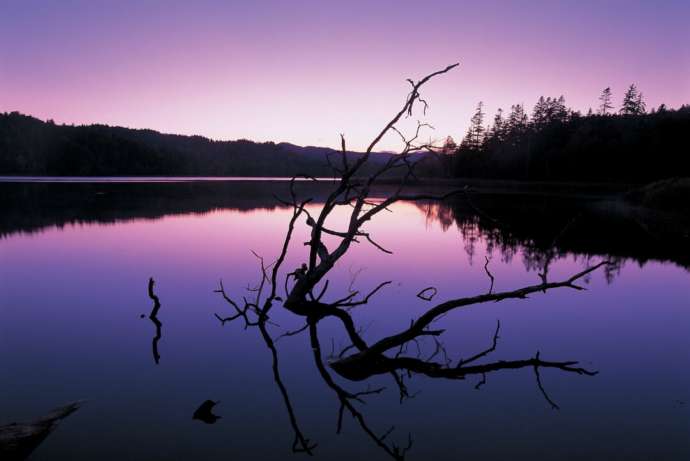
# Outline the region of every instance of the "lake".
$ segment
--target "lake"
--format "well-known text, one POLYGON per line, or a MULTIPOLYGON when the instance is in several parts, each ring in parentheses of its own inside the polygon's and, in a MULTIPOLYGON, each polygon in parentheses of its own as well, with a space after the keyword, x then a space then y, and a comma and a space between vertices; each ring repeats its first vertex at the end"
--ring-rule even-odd
MULTIPOLYGON (((626 212, 608 195, 476 193, 443 202, 399 202, 365 226, 377 242, 394 253, 387 255, 365 241, 355 244, 330 274, 329 296, 339 298, 356 289, 365 294, 384 281, 392 281, 364 305, 350 311, 364 338, 372 341, 403 329, 438 301, 487 293, 494 276, 494 292, 540 283, 539 273, 547 267, 549 280, 562 280, 604 259, 613 265, 593 272, 582 282, 586 290, 561 289, 452 311, 434 325, 446 330, 441 339, 451 361, 469 357, 491 346, 497 322, 501 321, 497 347, 483 361, 530 359, 538 350, 543 360, 572 360, 599 374, 588 376, 542 368, 539 374, 544 390, 560 409, 554 409, 541 393, 532 368, 499 371, 482 377, 450 380, 414 375, 404 381, 413 397, 400 404, 395 381, 384 374, 359 383, 337 378, 339 384, 354 392, 385 386, 386 390, 356 405, 378 435, 396 427, 385 439, 402 446, 413 440, 407 459, 690 460, 690 261, 688 228, 626 212), (430 303, 415 295, 432 285, 438 292, 430 303)), ((278 255, 292 210, 275 199, 288 191, 285 181, 200 181, 116 182, 105 180, 94 182, 0 182, 0 424, 34 419, 65 403, 85 398, 87 402, 40 445, 31 460, 142 460, 299 459, 306 455, 291 453, 293 434, 283 400, 271 373, 271 355, 256 329, 232 321, 222 325, 214 315, 229 316, 234 311, 215 291, 221 278, 228 295, 241 300, 260 279, 259 263, 252 251, 270 261, 278 255), (155 293, 160 299, 160 339, 148 316, 153 304, 146 291, 149 277, 155 278, 155 293), (213 410, 222 418, 208 425, 191 416, 206 399, 221 401, 213 410)), ((279 338, 280 369, 302 431, 319 446, 314 450, 316 460, 390 459, 346 413, 341 434, 336 434, 339 402, 314 365, 307 333, 279 338)), ((319 331, 324 356, 335 356, 349 344, 340 322, 325 319, 319 331)), ((285 266, 291 270, 306 261, 308 230, 302 219, 290 246, 285 266)), ((301 319, 279 307, 273 309, 269 329, 274 338, 303 324, 301 319)), ((304 182, 297 190, 314 199, 306 208, 317 213, 329 186, 304 182)), ((424 338, 408 352, 427 357, 436 349, 432 338, 424 338)), ((334 227, 347 217, 348 206, 336 211, 334 227)))

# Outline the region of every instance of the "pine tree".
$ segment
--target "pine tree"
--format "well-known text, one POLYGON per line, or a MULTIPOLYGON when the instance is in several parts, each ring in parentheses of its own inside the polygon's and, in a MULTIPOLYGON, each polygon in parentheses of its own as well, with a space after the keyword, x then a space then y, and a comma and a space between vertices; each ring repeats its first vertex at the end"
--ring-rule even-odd
POLYGON ((505 139, 506 123, 503 117, 503 111, 500 107, 494 117, 493 125, 491 129, 488 134, 491 139, 496 141, 501 142, 505 139))
POLYGON ((516 104, 511 106, 511 111, 508 118, 507 123, 506 131, 512 135, 515 134, 520 134, 524 133, 527 129, 528 123, 528 118, 524 111, 524 106, 521 104, 516 104))
POLYGON ((623 115, 640 115, 646 113, 646 105, 643 100, 642 95, 634 84, 631 84, 624 96, 621 108, 619 112, 623 115))
POLYGON ((542 96, 535 105, 532 113, 531 122, 538 130, 553 122, 567 122, 569 111, 565 104, 565 98, 561 95, 560 97, 556 98, 549 97, 545 98, 542 96))
POLYGON ((477 106, 475 113, 472 117, 470 122, 470 126, 466 135, 462 142, 462 146, 472 150, 480 150, 483 144, 486 135, 484 126, 483 125, 484 114, 483 109, 483 102, 480 101, 477 106))
POLYGON ((532 122, 535 126, 540 127, 544 125, 548 122, 548 108, 551 103, 551 99, 550 97, 546 99, 541 95, 539 99, 533 109, 531 118, 532 122))
POLYGON ((608 115, 609 110, 613 109, 612 100, 612 92, 610 87, 606 87, 602 92, 599 98, 600 104, 598 112, 599 115, 608 115))
POLYGON ((638 112, 637 113, 638 115, 647 113, 646 112, 646 104, 643 99, 643 95, 640 91, 637 97, 636 102, 638 112))
POLYGON ((565 103, 565 99, 562 94, 558 99, 554 98, 552 100, 549 113, 549 122, 557 121, 558 122, 564 123, 567 121, 570 110, 566 107, 565 103))

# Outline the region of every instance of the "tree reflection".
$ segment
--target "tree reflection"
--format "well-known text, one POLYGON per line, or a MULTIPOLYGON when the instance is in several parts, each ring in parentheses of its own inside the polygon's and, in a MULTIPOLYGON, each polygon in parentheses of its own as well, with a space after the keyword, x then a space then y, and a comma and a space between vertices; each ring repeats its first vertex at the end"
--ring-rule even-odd
POLYGON ((526 271, 542 271, 553 262, 570 256, 586 267, 602 256, 610 262, 603 270, 608 283, 617 276, 626 262, 631 260, 643 265, 650 260, 670 261, 684 268, 690 268, 690 242, 685 235, 686 224, 675 219, 668 219, 652 212, 635 214, 612 199, 555 196, 542 194, 524 194, 517 197, 513 194, 492 193, 466 188, 461 196, 441 202, 419 202, 415 205, 426 217, 428 224, 437 223, 445 232, 455 227, 461 234, 470 263, 474 262, 477 246, 482 243, 486 254, 499 254, 503 262, 510 262, 520 256, 526 271))

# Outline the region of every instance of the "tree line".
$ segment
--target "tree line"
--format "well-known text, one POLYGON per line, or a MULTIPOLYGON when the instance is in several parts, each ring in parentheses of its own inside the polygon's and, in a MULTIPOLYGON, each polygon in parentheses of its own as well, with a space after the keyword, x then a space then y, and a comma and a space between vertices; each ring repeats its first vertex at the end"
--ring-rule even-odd
MULTIPOLYGON (((65 176, 290 176, 304 174, 315 176, 331 176, 333 171, 328 161, 331 156, 340 155, 339 151, 327 148, 298 146, 287 143, 260 143, 247 140, 227 141, 216 141, 200 136, 186 136, 160 133, 152 130, 127 128, 103 125, 59 125, 50 120, 44 122, 36 118, 16 112, 0 113, 0 175, 65 176)), ((371 168, 384 163, 390 156, 386 154, 374 154, 371 168)), ((350 152, 349 157, 356 158, 361 154, 350 152)))
POLYGON ((451 156, 448 171, 452 176, 461 177, 552 181, 618 182, 640 183, 678 176, 690 176, 690 155, 687 148, 687 134, 690 129, 690 105, 684 105, 677 109, 669 109, 663 104, 648 112, 642 92, 633 84, 625 92, 618 111, 614 110, 612 91, 610 87, 605 88, 599 97, 597 111, 590 109, 586 115, 567 107, 564 97, 540 97, 529 116, 523 104, 513 104, 506 115, 502 109, 498 110, 489 126, 484 125, 485 114, 483 104, 479 103, 470 121, 469 129, 458 146, 449 137, 442 151, 451 156))
MULTIPOLYGON (((687 151, 687 134, 690 130, 690 104, 672 110, 663 104, 648 111, 643 95, 635 85, 630 85, 616 111, 611 88, 605 88, 600 95, 596 111, 590 110, 584 115, 567 107, 564 97, 540 97, 529 115, 523 104, 513 104, 507 113, 499 109, 487 127, 483 103, 478 104, 466 135, 458 146, 449 136, 441 151, 440 164, 422 153, 418 154, 424 159, 416 170, 419 177, 441 176, 538 181, 644 183, 671 177, 690 176, 690 156, 687 151)), ((0 114, 0 175, 99 176, 290 176, 302 174, 329 176, 334 173, 328 159, 338 154, 336 150, 314 147, 301 147, 286 143, 259 143, 247 140, 215 141, 203 137, 164 134, 151 130, 95 125, 74 126, 60 125, 15 112, 0 114)), ((374 154, 366 168, 374 168, 388 160, 391 154, 374 154)))

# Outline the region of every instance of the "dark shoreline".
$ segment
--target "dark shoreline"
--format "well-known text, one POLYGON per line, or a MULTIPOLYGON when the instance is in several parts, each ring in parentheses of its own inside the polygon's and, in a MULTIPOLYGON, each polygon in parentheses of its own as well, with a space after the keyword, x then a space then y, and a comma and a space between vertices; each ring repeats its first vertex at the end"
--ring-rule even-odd
MULTIPOLYGON (((569 182, 552 182, 463 178, 420 178, 408 181, 408 186, 412 188, 425 187, 436 189, 449 189, 469 187, 478 193, 515 194, 564 194, 568 195, 577 194, 588 196, 611 196, 637 189, 644 184, 569 182)), ((2 175, 0 179, 0 183, 16 183, 103 184, 126 183, 185 183, 262 182, 279 183, 291 181, 292 177, 250 176, 24 176, 2 175)), ((400 178, 383 178, 377 181, 378 186, 389 186, 399 184, 400 178)), ((317 177, 318 181, 326 184, 334 180, 330 177, 317 177)), ((309 182, 312 180, 304 177, 295 177, 298 182, 309 182)))
MULTIPOLYGON (((665 198, 649 207, 645 202, 650 194, 645 193, 650 187, 630 189, 613 186, 587 187, 569 184, 525 184, 501 181, 460 182, 456 181, 418 181, 410 185, 409 193, 423 192, 441 195, 453 189, 460 189, 458 193, 444 201, 417 201, 416 206, 430 218, 461 229, 478 229, 500 245, 530 248, 538 255, 553 251, 634 259, 641 263, 650 260, 671 261, 683 267, 690 267, 690 220, 688 214, 663 206, 670 202, 665 198), (554 237, 558 235, 562 242, 553 250, 554 237), (569 229, 569 235, 561 236, 564 228, 569 229)), ((259 181, 243 178, 204 180, 197 178, 176 182, 167 180, 147 181, 143 177, 131 182, 125 182, 119 181, 90 182, 0 181, 0 239, 16 234, 31 234, 47 228, 78 224, 109 224, 139 219, 153 220, 173 215, 188 214, 203 214, 220 210, 248 211, 255 210, 272 210, 286 207, 276 197, 289 198, 288 178, 259 181)), ((295 188, 299 197, 310 197, 317 206, 331 191, 330 182, 301 181, 295 188)), ((380 198, 391 195, 395 182, 376 185, 371 196, 380 198)))

